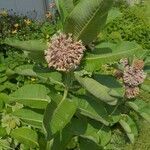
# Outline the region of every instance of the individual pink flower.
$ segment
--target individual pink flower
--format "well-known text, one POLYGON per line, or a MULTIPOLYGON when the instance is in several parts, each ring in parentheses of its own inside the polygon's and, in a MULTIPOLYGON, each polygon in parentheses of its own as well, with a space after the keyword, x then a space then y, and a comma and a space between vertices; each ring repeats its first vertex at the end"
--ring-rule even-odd
POLYGON ((48 49, 46 50, 45 51, 45 58, 47 62, 49 67, 53 67, 55 69, 59 71, 63 71, 68 72, 77 68, 77 67, 80 63, 84 53, 85 49, 85 48, 81 41, 74 41, 72 37, 72 34, 67 34, 60 32, 59 32, 52 36, 51 40, 48 45, 48 49))

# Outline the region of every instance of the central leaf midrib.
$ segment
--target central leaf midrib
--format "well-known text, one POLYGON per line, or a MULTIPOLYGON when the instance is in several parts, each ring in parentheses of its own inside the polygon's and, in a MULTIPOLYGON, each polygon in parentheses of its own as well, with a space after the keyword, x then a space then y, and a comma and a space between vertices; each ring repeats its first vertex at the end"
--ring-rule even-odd
POLYGON ((17 100, 19 99, 22 100, 28 100, 39 101, 48 102, 48 99, 44 99, 34 98, 20 98, 12 97, 17 100))
POLYGON ((23 138, 35 144, 36 145, 38 145, 38 143, 24 136, 22 136, 18 133, 15 133, 15 135, 19 136, 17 137, 23 138))
MULTIPOLYGON (((88 115, 90 115, 93 116, 96 120, 101 122, 106 125, 106 124, 109 125, 109 122, 102 117, 97 114, 91 113, 93 112, 88 112, 88 111, 82 108, 77 108, 82 111, 83 111, 84 114, 84 112, 87 113, 88 117, 92 118, 88 115)), ((85 113, 84 115, 86 116, 85 113)), ((81 111, 81 113, 82 113, 82 112, 81 111)))
POLYGON ((130 52, 128 53, 133 53, 133 51, 135 51, 137 49, 138 50, 140 48, 133 48, 135 49, 127 50, 129 51, 117 52, 119 53, 115 52, 117 53, 112 53, 99 55, 94 55, 90 57, 87 57, 86 60, 90 60, 104 58, 109 56, 109 55, 113 56, 114 55, 118 55, 126 53, 130 52))
MULTIPOLYGON (((94 11, 93 12, 93 16, 91 15, 92 16, 87 23, 86 22, 83 28, 79 33, 80 34, 76 34, 79 35, 75 38, 78 40, 80 36, 81 34, 82 36, 82 34, 87 26, 88 26, 91 21, 92 19, 93 21, 93 19, 101 7, 104 2, 105 1, 102 1, 98 8, 94 11)), ((105 12, 101 17, 105 16, 106 14, 105 12)))

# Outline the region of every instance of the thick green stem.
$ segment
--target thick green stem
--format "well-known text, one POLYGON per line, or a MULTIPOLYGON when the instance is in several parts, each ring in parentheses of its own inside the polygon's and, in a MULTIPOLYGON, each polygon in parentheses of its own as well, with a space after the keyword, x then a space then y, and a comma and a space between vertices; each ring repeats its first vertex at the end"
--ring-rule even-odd
POLYGON ((70 73, 67 73, 65 74, 65 78, 64 82, 65 80, 65 85, 64 94, 62 99, 60 103, 60 104, 66 99, 69 89, 71 82, 71 73, 69 72, 70 73))

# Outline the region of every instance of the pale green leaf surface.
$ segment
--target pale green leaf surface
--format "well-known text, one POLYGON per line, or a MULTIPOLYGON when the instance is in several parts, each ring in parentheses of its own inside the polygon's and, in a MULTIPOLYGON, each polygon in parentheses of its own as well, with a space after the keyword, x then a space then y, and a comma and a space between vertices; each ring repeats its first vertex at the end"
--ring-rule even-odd
POLYGON ((55 134, 57 132, 62 130, 69 122, 73 116, 76 111, 77 107, 77 101, 74 99, 68 99, 68 98, 64 100, 59 103, 57 107, 55 105, 55 107, 50 104, 47 107, 45 111, 44 118, 43 123, 44 121, 44 126, 47 132, 52 132, 47 134, 49 138, 49 134, 55 134))
POLYGON ((84 69, 88 71, 92 71, 99 70, 101 66, 101 65, 106 64, 112 63, 120 60, 121 58, 132 57, 135 55, 144 53, 143 49, 137 44, 134 42, 127 42, 126 41, 116 44, 108 43, 104 43, 97 45, 95 51, 92 52, 94 53, 88 54, 85 58, 85 62, 84 69))
POLYGON ((127 135, 131 142, 132 143, 136 142, 135 141, 135 138, 138 134, 138 132, 136 124, 132 119, 132 118, 127 115, 123 117, 119 122, 122 127, 125 131, 127 135))
POLYGON ((11 101, 15 101, 23 104, 32 108, 44 109, 50 101, 50 99, 47 95, 47 90, 45 86, 38 84, 27 84, 29 85, 24 85, 24 86, 20 88, 9 96, 11 96, 11 101))
POLYGON ((16 116, 21 119, 21 120, 29 125, 34 126, 32 127, 42 128, 43 115, 28 109, 20 109, 18 110, 13 112, 12 114, 15 116, 16 116))
POLYGON ((4 43, 10 46, 16 47, 16 48, 28 51, 37 51, 35 52, 39 51, 44 53, 44 50, 47 49, 47 43, 42 41, 43 40, 36 40, 24 41, 20 41, 15 39, 7 38, 4 43))
POLYGON ((79 99, 78 106, 79 113, 92 119, 100 122, 106 125, 107 127, 109 124, 109 123, 106 118, 107 118, 107 111, 106 111, 104 106, 103 103, 99 103, 101 102, 97 103, 94 99, 94 98, 91 97, 87 98, 89 97, 84 97, 83 99, 79 99))
POLYGON ((29 128, 25 127, 20 127, 22 128, 17 128, 12 131, 11 133, 11 137, 17 140, 19 141, 17 142, 19 142, 26 145, 27 146, 31 148, 34 148, 38 146, 38 137, 37 133, 33 130, 29 128))
POLYGON ((76 73, 75 72, 75 77, 80 84, 89 92, 97 98, 106 103, 112 105, 116 105, 117 101, 117 97, 116 99, 117 95, 119 97, 121 96, 115 91, 114 90, 107 87, 101 84, 95 80, 91 78, 85 77, 81 77, 76 73), (116 97, 114 97, 109 95, 110 91, 112 94, 113 92, 115 96, 116 94, 116 97))

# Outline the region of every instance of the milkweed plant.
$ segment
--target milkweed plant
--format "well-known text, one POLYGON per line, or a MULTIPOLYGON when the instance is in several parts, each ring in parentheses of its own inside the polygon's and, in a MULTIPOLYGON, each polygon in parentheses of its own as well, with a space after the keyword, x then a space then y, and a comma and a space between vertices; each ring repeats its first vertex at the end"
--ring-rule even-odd
POLYGON ((0 97, 5 105, 7 106, 7 110, 2 114, 2 124, 3 126, 1 130, 8 129, 5 135, 12 139, 19 149, 29 148, 52 150, 80 149, 82 150, 113 149, 111 144, 115 129, 125 133, 128 142, 134 143, 138 133, 137 117, 150 122, 149 106, 140 96, 141 91, 149 91, 149 73, 148 69, 149 61, 149 51, 144 49, 135 42, 121 41, 114 43, 97 41, 97 37, 106 25, 110 23, 114 17, 113 0, 55 0, 56 10, 57 16, 56 21, 52 22, 57 27, 55 33, 46 41, 42 39, 40 40, 20 41, 13 38, 6 38, 3 44, 14 47, 23 52, 32 63, 28 64, 22 64, 11 70, 12 75, 17 74, 21 76, 29 76, 37 81, 35 82, 22 85, 9 94, 0 93, 0 97), (107 69, 103 69, 107 64, 107 69))

